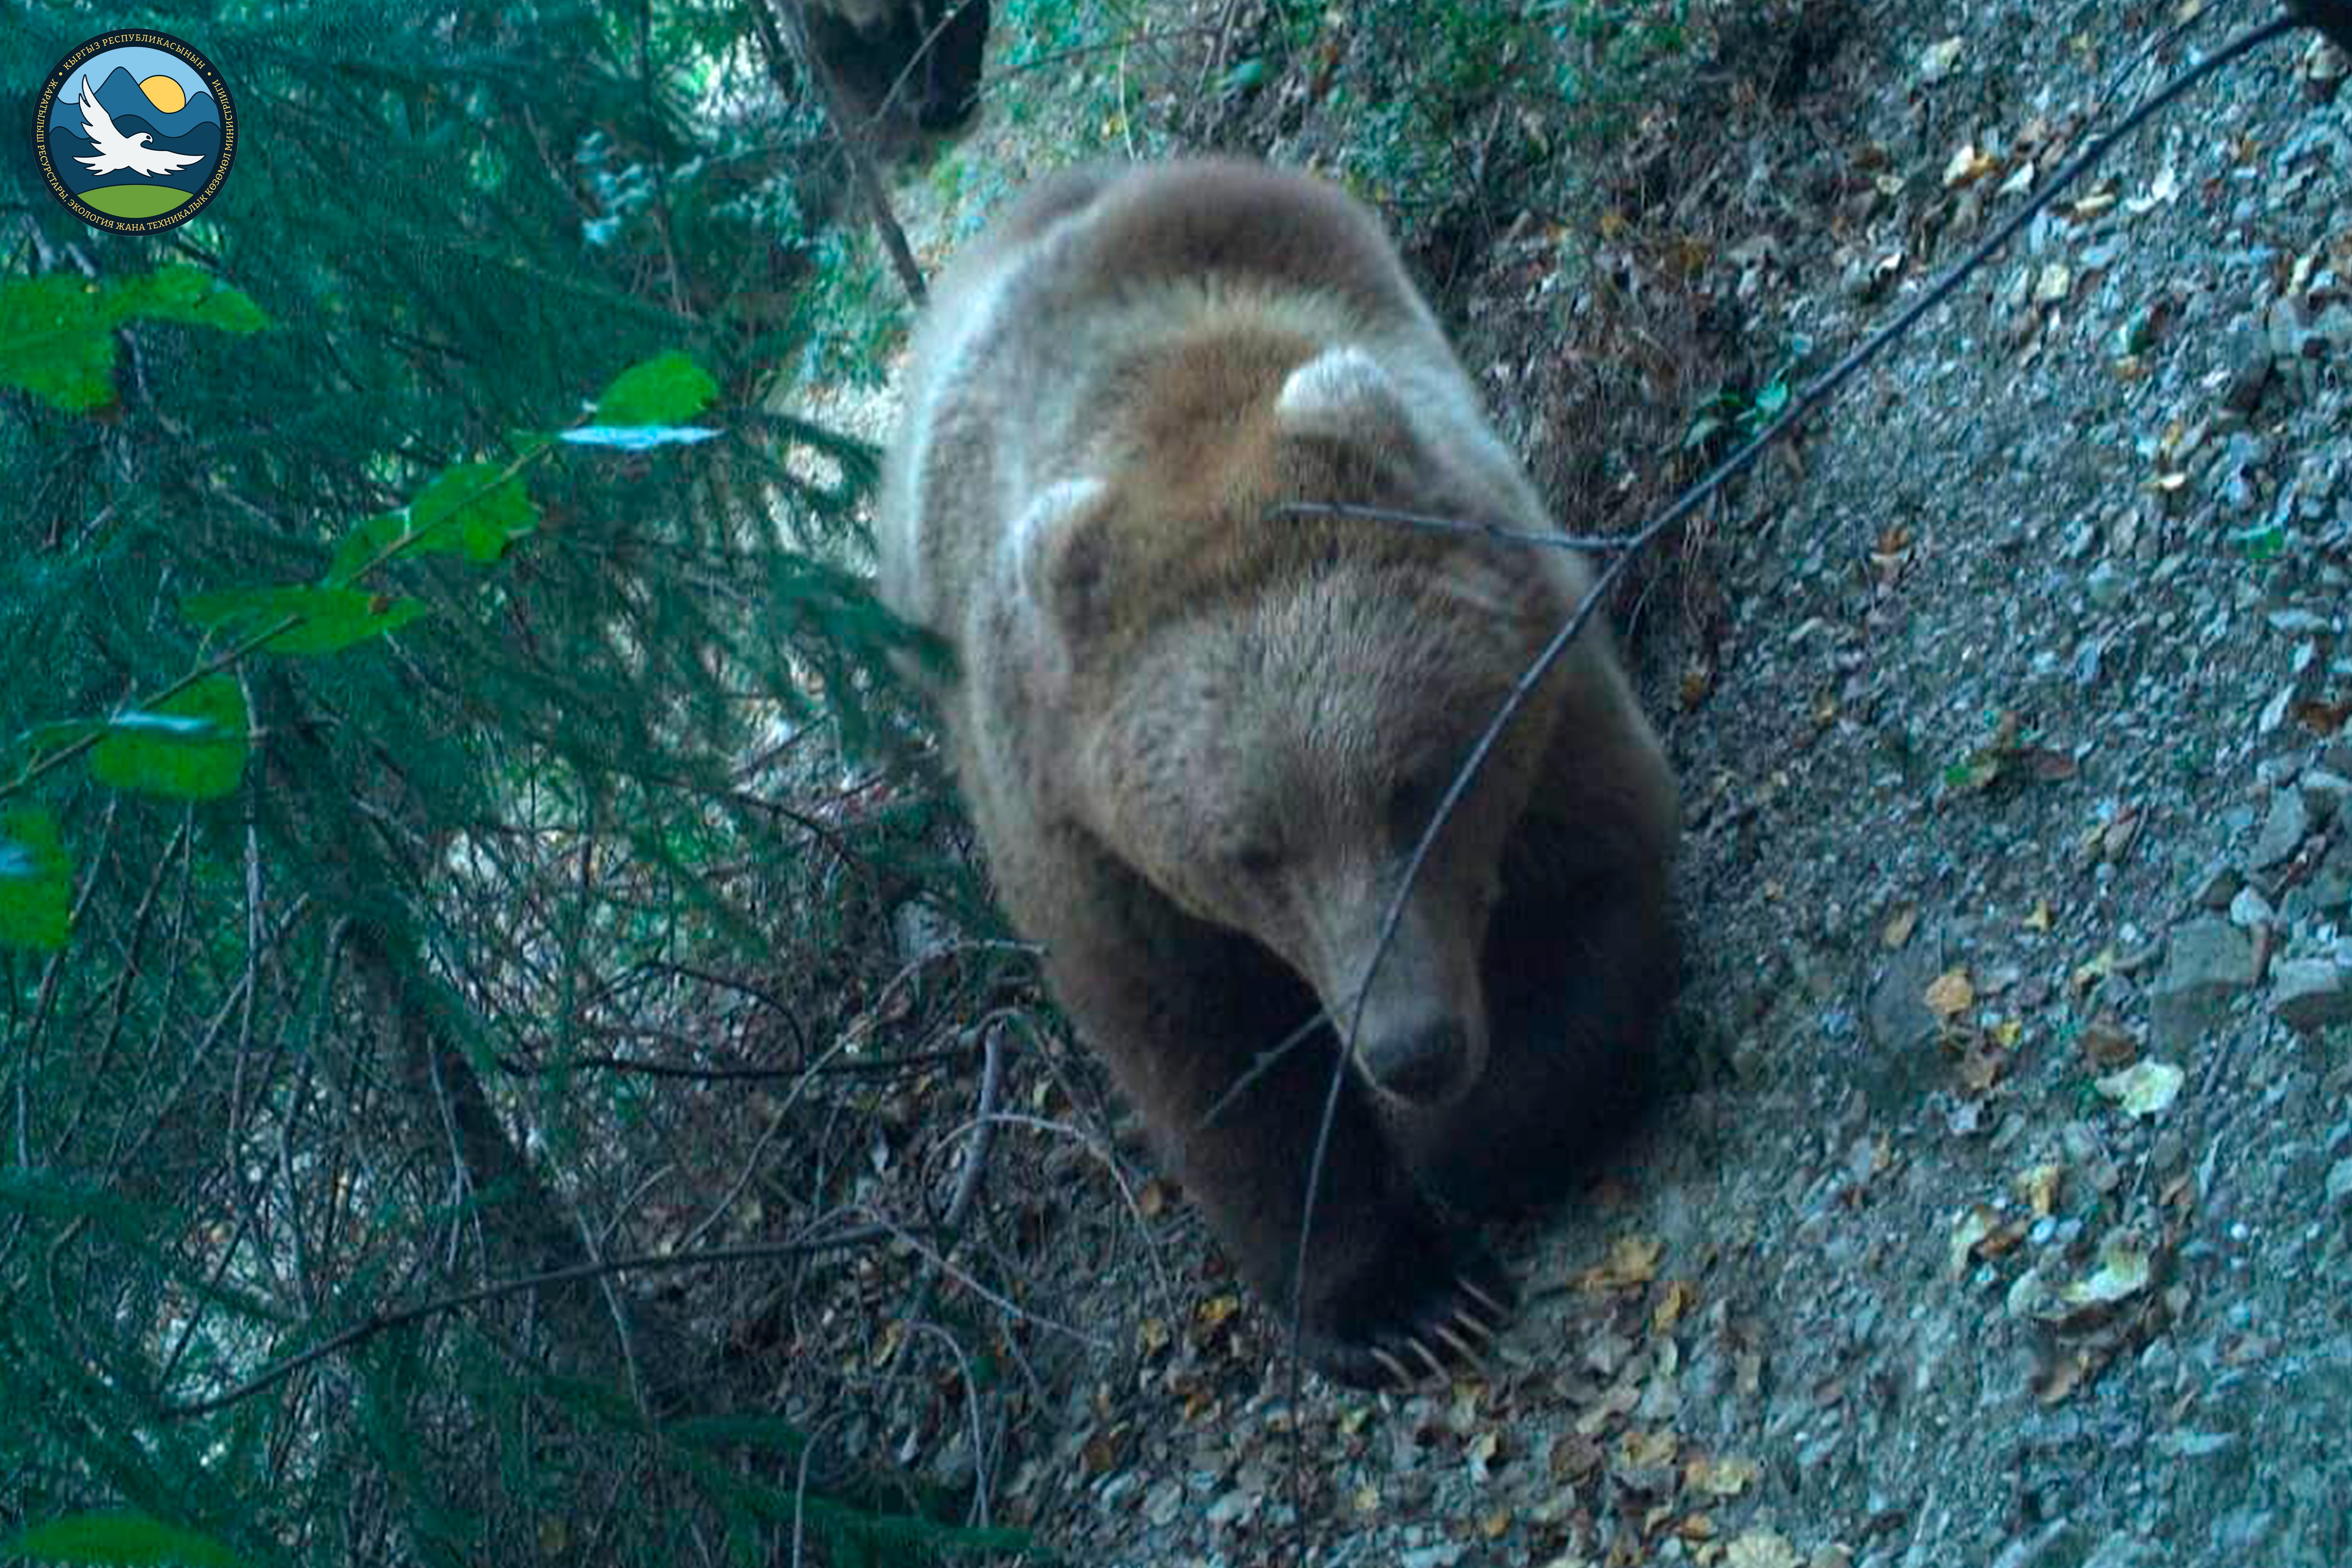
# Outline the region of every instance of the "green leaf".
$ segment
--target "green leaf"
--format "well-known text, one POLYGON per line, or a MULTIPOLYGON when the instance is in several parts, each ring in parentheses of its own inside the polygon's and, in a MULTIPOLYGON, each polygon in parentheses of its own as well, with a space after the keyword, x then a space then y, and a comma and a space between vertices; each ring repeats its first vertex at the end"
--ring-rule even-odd
POLYGON ((240 1568, 241 1559, 217 1540, 134 1511, 79 1513, 32 1527, 0 1548, 0 1559, 35 1559, 64 1563, 185 1565, 189 1568, 240 1568))
POLYGON ((0 944, 53 952, 65 944, 69 919, 71 870, 53 818, 43 809, 21 807, 0 816, 0 944))
POLYGON ((86 412, 114 401, 112 375, 119 351, 113 329, 138 319, 172 321, 242 333, 257 331, 268 322, 243 293, 221 286, 204 269, 184 264, 95 284, 66 272, 0 282, 0 384, 17 386, 67 412, 86 412))
POLYGON ((710 405, 719 390, 716 381, 689 357, 679 351, 670 351, 622 372, 597 400, 598 425, 606 426, 666 426, 682 424, 710 405))
POLYGON ((455 465, 437 477, 408 507, 409 529, 418 536, 414 549, 425 553, 457 552, 485 565, 499 561, 512 542, 535 531, 539 513, 521 484, 499 466, 485 462, 455 465))
POLYGON ((393 597, 350 587, 291 585, 256 589, 235 589, 189 595, 183 604, 188 616, 202 626, 224 630, 234 638, 244 639, 290 616, 301 617, 299 624, 264 643, 265 651, 286 655, 324 655, 391 632, 427 614, 429 606, 412 597, 393 597))
POLYGON ((110 785, 187 799, 215 799, 236 789, 248 749, 247 708, 241 688, 227 675, 213 675, 150 710, 121 713, 108 721, 108 733, 89 752, 92 774, 110 785))
POLYGON ((20 742, 31 752, 33 761, 79 742, 89 737, 104 733, 108 728, 106 721, 94 720, 78 720, 54 722, 37 726, 24 733, 20 742))
POLYGON ((115 397, 111 376, 119 348, 103 314, 98 287, 69 274, 55 273, 0 285, 0 384, 19 387, 67 412, 81 412, 105 405, 115 397))
POLYGON ((330 587, 348 586, 392 544, 409 531, 406 519, 399 512, 389 512, 372 517, 353 530, 339 543, 324 582, 330 587))
POLYGON ((149 274, 121 279, 106 290, 106 310, 112 324, 118 325, 133 319, 170 321, 247 335, 270 325, 268 318, 244 292, 220 284, 209 274, 194 265, 177 264, 149 274))

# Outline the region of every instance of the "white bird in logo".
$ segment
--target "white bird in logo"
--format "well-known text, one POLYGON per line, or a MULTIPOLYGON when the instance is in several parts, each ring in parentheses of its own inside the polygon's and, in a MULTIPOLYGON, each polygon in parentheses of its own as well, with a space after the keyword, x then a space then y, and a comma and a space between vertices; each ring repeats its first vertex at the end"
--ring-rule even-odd
POLYGON ((110 115, 95 98, 85 73, 79 100, 83 114, 83 131, 98 150, 99 156, 76 158, 95 174, 107 174, 125 168, 144 176, 169 174, 202 160, 200 155, 177 154, 146 147, 151 136, 146 132, 126 138, 118 132, 110 115))

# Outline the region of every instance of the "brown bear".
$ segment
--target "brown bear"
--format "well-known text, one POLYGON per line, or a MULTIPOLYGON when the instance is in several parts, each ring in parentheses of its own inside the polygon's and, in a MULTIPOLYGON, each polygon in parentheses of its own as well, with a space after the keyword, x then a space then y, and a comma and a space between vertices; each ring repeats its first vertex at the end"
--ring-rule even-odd
POLYGON ((984 49, 991 19, 991 0, 806 0, 802 14, 811 48, 851 101, 868 116, 906 109, 923 131, 949 131, 969 120, 977 108, 984 49))
POLYGON ((1587 627, 1507 730, 1408 889, 1402 873, 1444 793, 1508 691, 1588 594, 1591 574, 1576 555, 1476 531, 1438 531, 1287 505, 1371 505, 1520 531, 1552 528, 1375 218, 1328 184, 1255 164, 1201 162, 1066 173, 1034 189, 946 272, 918 332, 901 427, 886 465, 878 537, 885 602, 953 646, 960 671, 935 694, 1000 898, 1015 927, 1043 944, 1055 995, 1111 1068, 1238 1268, 1280 1314, 1300 1301, 1301 1352, 1323 1372, 1354 1384, 1402 1381, 1472 1357, 1508 1312, 1509 1280, 1436 1203, 1481 1214, 1556 1197, 1654 1030, 1675 971, 1666 889, 1677 815, 1672 776, 1600 626, 1587 627), (1301 1221, 1339 1031, 1354 1037, 1308 1230, 1301 1221), (1383 962, 1370 964, 1401 887, 1403 902, 1383 962), (1312 1047, 1266 1055, 1319 1016, 1312 1047))

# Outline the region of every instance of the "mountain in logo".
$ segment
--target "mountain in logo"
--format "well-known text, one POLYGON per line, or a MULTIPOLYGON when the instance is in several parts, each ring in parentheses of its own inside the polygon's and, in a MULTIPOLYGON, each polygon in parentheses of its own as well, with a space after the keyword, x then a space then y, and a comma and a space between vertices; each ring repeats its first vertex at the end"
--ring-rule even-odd
POLYGON ((95 98, 122 138, 148 134, 145 150, 192 156, 198 160, 172 173, 144 177, 121 172, 94 174, 78 159, 98 155, 95 145, 84 131, 80 76, 70 79, 59 91, 47 129, 51 166, 68 190, 101 211, 111 211, 118 204, 108 199, 107 192, 119 192, 128 205, 116 216, 152 216, 176 204, 155 206, 155 188, 165 187, 193 195, 202 190, 213 175, 223 143, 222 116, 211 94, 199 89, 177 111, 160 111, 138 80, 120 66, 94 87, 95 98))

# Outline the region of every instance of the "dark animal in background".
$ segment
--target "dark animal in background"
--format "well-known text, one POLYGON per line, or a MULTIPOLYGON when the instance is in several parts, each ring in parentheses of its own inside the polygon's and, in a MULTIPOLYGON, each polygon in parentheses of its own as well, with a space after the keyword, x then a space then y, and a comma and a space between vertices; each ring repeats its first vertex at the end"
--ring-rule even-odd
POLYGON ((984 47, 990 24, 990 0, 808 0, 803 12, 811 47, 855 104, 869 115, 902 107, 925 132, 950 130, 967 121, 977 108, 984 47))
POLYGON ((887 465, 879 533, 885 600, 954 646, 961 672, 935 693, 1000 897, 1015 927, 1045 944, 1055 994, 1112 1068, 1242 1273, 1281 1312, 1292 1301, 1311 1157, 1331 1075, 1332 1026, 1267 1068, 1259 1058, 1316 1013, 1358 1028, 1304 1257, 1302 1351, 1323 1372, 1356 1383, 1397 1381, 1472 1355, 1507 1316, 1512 1288, 1468 1229, 1438 1207, 1492 1214, 1559 1196, 1597 1133, 1610 1131, 1671 990, 1676 963, 1666 892, 1677 817, 1673 779, 1600 625, 1588 626, 1508 729, 1412 884, 1391 949, 1356 1006, 1407 860, 1454 773, 1513 684, 1587 595, 1591 576, 1573 553, 1342 515, 1274 513, 1284 502, 1374 504, 1523 531, 1553 528, 1372 215, 1327 184, 1250 163, 1202 163, 1066 174, 1036 187, 946 272, 918 334, 902 424, 887 465))

